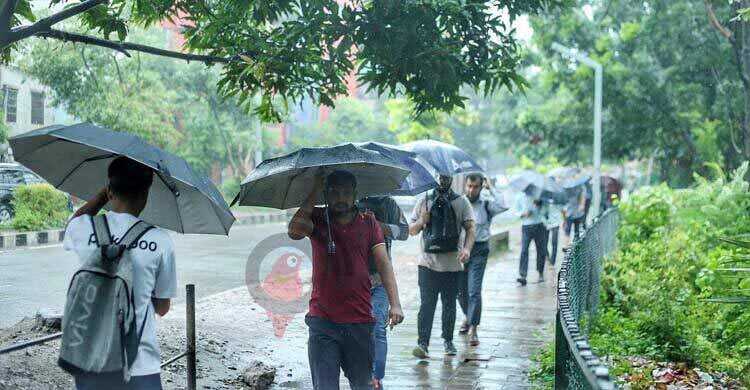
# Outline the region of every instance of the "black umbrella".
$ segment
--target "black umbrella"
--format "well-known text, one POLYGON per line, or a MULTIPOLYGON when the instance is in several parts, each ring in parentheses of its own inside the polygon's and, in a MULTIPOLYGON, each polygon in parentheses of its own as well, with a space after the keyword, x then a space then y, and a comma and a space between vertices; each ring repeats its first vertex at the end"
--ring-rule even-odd
POLYGON ((555 180, 533 171, 525 170, 514 175, 509 184, 510 187, 523 192, 534 198, 564 204, 565 201, 564 190, 555 180))
POLYGON ((456 146, 433 140, 422 140, 415 141, 402 145, 403 148, 416 153, 433 166, 441 176, 451 176, 463 173, 480 173, 484 171, 475 160, 467 153, 456 146))
MULTIPOLYGON (((336 146, 321 148, 303 148, 288 155, 263 161, 241 184, 241 190, 233 202, 241 205, 269 207, 283 209, 298 207, 303 204, 313 186, 317 169, 322 168, 327 174, 336 170, 345 170, 353 174, 357 180, 357 197, 362 198, 367 196, 376 195, 399 189, 409 172, 393 159, 380 153, 362 148, 352 144, 344 144, 336 146)), ((322 193, 318 199, 317 204, 323 204, 324 200, 322 193)))
POLYGON ((148 144, 139 137, 125 133, 108 130, 88 123, 69 126, 49 126, 14 137, 9 140, 16 160, 44 178, 54 186, 79 198, 91 200, 107 183, 107 169, 111 161, 120 156, 128 157, 154 169, 156 177, 150 190, 148 204, 140 217, 148 223, 182 233, 227 234, 235 219, 219 191, 207 178, 192 170, 184 159, 148 144))
POLYGON ((370 150, 376 151, 387 156, 398 162, 401 166, 410 171, 410 173, 402 183, 400 188, 380 194, 380 195, 399 196, 413 196, 437 187, 438 184, 436 180, 437 172, 432 166, 421 157, 415 153, 401 149, 396 146, 375 142, 356 143, 357 146, 370 150))

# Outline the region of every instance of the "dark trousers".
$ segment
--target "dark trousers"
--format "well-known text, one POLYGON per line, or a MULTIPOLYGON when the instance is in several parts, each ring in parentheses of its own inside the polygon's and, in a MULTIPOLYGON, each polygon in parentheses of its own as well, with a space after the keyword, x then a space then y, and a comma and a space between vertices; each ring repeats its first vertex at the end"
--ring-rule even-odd
POLYGON ((160 374, 147 375, 143 376, 132 376, 129 382, 124 382, 122 373, 114 374, 84 375, 75 377, 76 390, 98 390, 102 389, 123 390, 162 390, 160 374))
POLYGON ((418 343, 421 345, 429 345, 437 302, 439 294, 442 304, 442 338, 447 341, 452 341, 455 324, 458 283, 460 272, 439 272, 428 269, 428 267, 418 266, 418 283, 420 290, 420 295, 421 301, 418 316, 418 343))
POLYGON ((338 324, 319 317, 306 317, 305 321, 309 328, 308 351, 309 363, 312 375, 313 387, 317 390, 339 389, 340 372, 343 371, 353 390, 369 389, 372 378, 372 364, 373 358, 372 341, 373 323, 353 324, 338 324))
POLYGON ((467 319, 467 323, 474 326, 479 325, 481 316, 482 304, 482 297, 481 293, 483 280, 489 253, 489 246, 488 242, 476 242, 471 252, 470 259, 465 265, 459 277, 458 286, 458 301, 463 312, 467 319))
POLYGON ((545 239, 547 234, 546 227, 541 223, 522 226, 522 244, 520 260, 519 273, 522 278, 526 278, 528 269, 529 248, 532 241, 534 242, 537 255, 537 270, 542 276, 544 268, 544 262, 546 251, 546 241, 545 239))
POLYGON ((566 218, 565 222, 565 226, 564 228, 566 236, 570 237, 571 229, 573 230, 574 234, 573 238, 576 239, 578 238, 582 229, 585 229, 585 217, 578 218, 566 218))
MULTIPOLYGON (((556 265, 556 258, 558 250, 559 230, 559 226, 558 226, 548 229, 548 241, 551 245, 551 249, 548 256, 552 265, 556 265)), ((546 247, 549 248, 549 245, 546 247)))

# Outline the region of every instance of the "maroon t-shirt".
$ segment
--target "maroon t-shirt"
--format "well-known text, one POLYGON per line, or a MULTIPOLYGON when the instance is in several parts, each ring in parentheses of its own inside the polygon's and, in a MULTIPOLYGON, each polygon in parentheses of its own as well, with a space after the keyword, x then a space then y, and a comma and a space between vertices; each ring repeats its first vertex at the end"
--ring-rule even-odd
POLYGON ((323 208, 314 208, 311 218, 314 226, 310 239, 312 244, 313 270, 313 283, 308 316, 320 317, 335 323, 369 323, 374 321, 371 311, 371 288, 368 269, 369 256, 373 247, 384 244, 384 238, 381 228, 374 218, 358 212, 348 224, 342 226, 331 217, 331 230, 336 249, 334 254, 328 254, 328 232, 323 208))

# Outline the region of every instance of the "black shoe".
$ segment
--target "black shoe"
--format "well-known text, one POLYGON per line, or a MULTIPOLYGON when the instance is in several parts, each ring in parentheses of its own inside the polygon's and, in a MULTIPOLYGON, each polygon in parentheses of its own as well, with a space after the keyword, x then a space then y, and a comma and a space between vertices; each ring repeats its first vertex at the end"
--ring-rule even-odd
POLYGON ((419 344, 418 346, 414 348, 413 353, 412 351, 413 355, 414 356, 421 359, 425 359, 429 358, 428 349, 429 348, 425 345, 419 344))
POLYGON ((527 283, 526 278, 520 277, 518 279, 517 277, 517 282, 521 284, 523 286, 525 286, 527 283))
POLYGON ((457 355, 457 351, 455 347, 452 342, 453 341, 445 341, 444 345, 445 347, 445 355, 449 356, 453 356, 457 355))
POLYGON ((468 323, 465 321, 464 321, 458 332, 460 335, 464 335, 468 333, 469 327, 468 323))
POLYGON ((470 346, 478 346, 479 344, 479 340, 476 331, 470 336, 470 346))

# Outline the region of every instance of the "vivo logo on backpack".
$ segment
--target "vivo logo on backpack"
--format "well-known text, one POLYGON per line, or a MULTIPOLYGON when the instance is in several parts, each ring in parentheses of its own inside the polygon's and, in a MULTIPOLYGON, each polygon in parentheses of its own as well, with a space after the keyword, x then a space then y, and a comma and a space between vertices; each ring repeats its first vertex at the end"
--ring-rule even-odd
POLYGON ((86 322, 91 315, 92 311, 92 306, 97 295, 98 288, 94 284, 89 284, 84 291, 82 305, 82 311, 81 315, 74 319, 70 324, 73 334, 73 338, 69 346, 74 347, 80 346, 84 342, 84 338, 81 332, 85 332, 88 328, 86 322))

